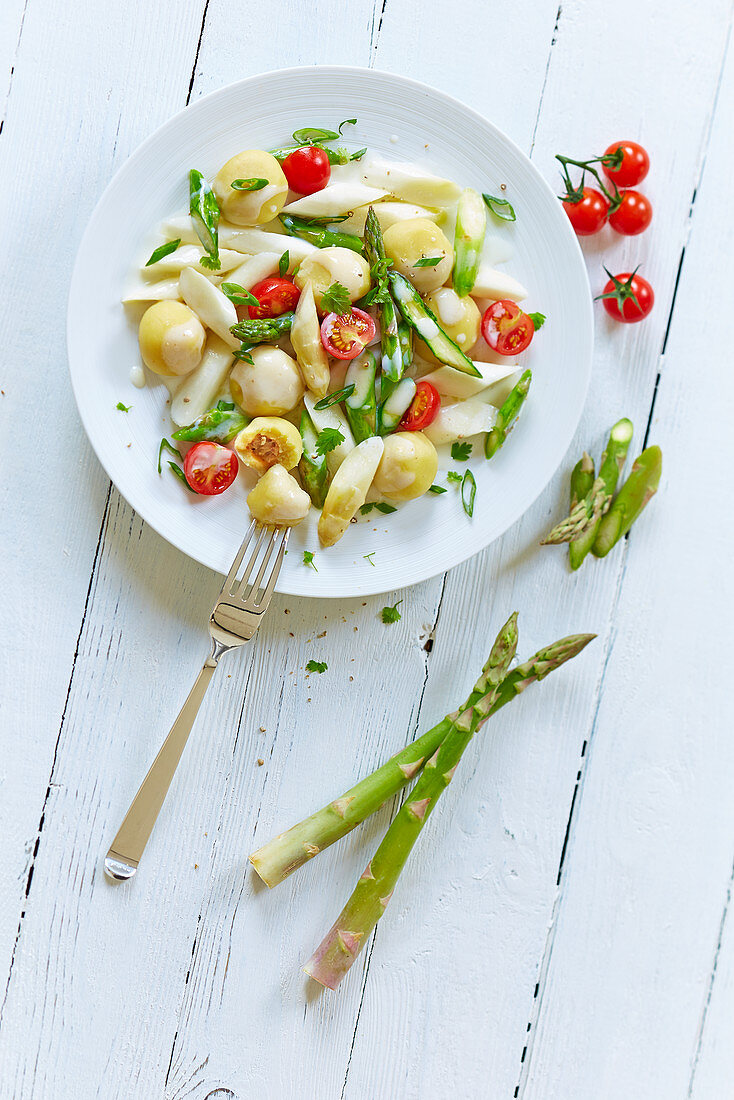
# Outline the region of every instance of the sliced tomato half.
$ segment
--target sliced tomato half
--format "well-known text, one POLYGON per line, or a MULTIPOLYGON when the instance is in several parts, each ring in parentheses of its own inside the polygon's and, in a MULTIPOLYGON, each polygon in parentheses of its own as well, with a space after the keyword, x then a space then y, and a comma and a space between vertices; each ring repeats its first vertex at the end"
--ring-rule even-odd
POLYGON ((344 360, 355 359, 373 339, 376 332, 375 322, 369 314, 355 307, 347 314, 330 313, 324 319, 321 326, 321 337, 323 346, 329 355, 344 360))

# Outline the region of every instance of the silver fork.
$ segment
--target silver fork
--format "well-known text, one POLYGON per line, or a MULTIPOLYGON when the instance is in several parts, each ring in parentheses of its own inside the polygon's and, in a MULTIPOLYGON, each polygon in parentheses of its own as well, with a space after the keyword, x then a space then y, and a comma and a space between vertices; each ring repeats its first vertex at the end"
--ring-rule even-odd
POLYGON ((269 604, 287 547, 290 528, 265 527, 253 521, 237 554, 209 619, 212 649, 167 737, 141 785, 107 853, 104 864, 106 875, 114 881, 128 881, 135 873, 165 798, 207 688, 220 658, 224 653, 245 643, 253 637, 269 604), (242 575, 238 576, 243 561, 249 550, 249 555, 242 575), (277 545, 277 553, 268 573, 268 566, 277 545))

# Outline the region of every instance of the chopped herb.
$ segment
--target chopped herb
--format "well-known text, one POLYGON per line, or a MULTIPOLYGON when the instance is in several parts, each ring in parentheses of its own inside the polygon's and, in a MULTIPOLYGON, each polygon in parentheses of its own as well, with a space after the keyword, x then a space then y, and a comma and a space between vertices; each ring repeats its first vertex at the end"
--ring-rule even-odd
POLYGON ((535 331, 538 331, 542 327, 546 320, 546 316, 538 312, 527 314, 533 325, 535 331))
POLYGON ((256 178, 242 178, 236 179, 231 182, 230 187, 235 190, 240 191, 252 192, 260 190, 268 186, 268 179, 255 177, 256 178))
POLYGON ((197 492, 189 484, 182 468, 176 463, 169 460, 168 464, 171 469, 188 490, 193 493, 197 492))
POLYGON ((352 216, 353 212, 348 212, 341 215, 331 215, 304 219, 305 225, 316 228, 322 227, 327 225, 336 224, 346 221, 352 216))
POLYGON ((345 436, 336 428, 326 427, 319 434, 315 444, 315 450, 317 454, 324 455, 331 451, 344 442, 345 436))
POLYGON ((361 506, 360 513, 364 516, 374 509, 384 514, 391 514, 398 510, 393 506, 385 502, 372 502, 361 506))
POLYGON ((282 279, 286 274, 290 263, 289 251, 287 249, 279 259, 278 268, 279 275, 282 279))
POLYGON ((349 158, 350 161, 358 161, 364 156, 367 151, 367 147, 365 147, 352 154, 349 158))
POLYGON ((170 454, 175 455, 179 460, 181 457, 179 450, 172 445, 169 440, 164 437, 161 441, 158 454, 158 465, 157 467, 159 475, 162 473, 162 459, 163 451, 167 450, 170 454))
POLYGON ((351 312, 351 299, 348 290, 343 285, 338 282, 334 282, 328 288, 322 296, 320 306, 321 311, 325 313, 332 312, 341 315, 351 312))
POLYGON ((436 484, 431 485, 428 491, 434 494, 438 495, 443 494, 447 492, 446 488, 436 484))
POLYGON ((355 384, 352 383, 347 386, 328 395, 314 404, 314 410, 322 411, 342 401, 351 396, 355 389, 355 384))
POLYGON ((220 288, 234 305, 244 305, 260 307, 260 302, 255 296, 240 285, 232 282, 222 282, 220 288))
POLYGON ((372 560, 373 557, 376 552, 375 551, 371 552, 371 553, 363 555, 364 559, 369 561, 370 564, 374 567, 376 567, 374 562, 372 560))
POLYGON ((312 567, 318 573, 318 569, 315 564, 314 559, 314 552, 304 551, 303 554, 303 565, 312 567))
POLYGON ((436 267, 445 256, 441 256, 423 257, 417 260, 412 266, 415 268, 421 268, 436 267))
POLYGON ((452 443, 451 450, 451 457, 456 461, 467 461, 472 453, 473 446, 470 442, 457 442, 452 443))
POLYGON ((174 252, 178 248, 181 243, 181 238, 165 243, 154 250, 144 266, 148 267, 174 252))
POLYGON ((463 480, 463 475, 456 471, 448 471, 446 475, 449 482, 461 483, 463 480))
POLYGON ((218 226, 220 218, 220 209, 213 190, 200 172, 192 169, 189 174, 189 186, 190 200, 189 211, 196 233, 208 255, 201 258, 200 264, 210 270, 218 270, 221 266, 218 247, 218 226))
POLYGON ((118 410, 126 413, 129 412, 132 406, 125 406, 121 401, 117 403, 116 408, 118 410))
POLYGON ((326 671, 328 667, 327 663, 313 660, 309 660, 305 667, 307 672, 311 672, 322 673, 326 671))
POLYGON ((476 482, 473 474, 471 470, 467 470, 464 475, 462 482, 461 491, 462 504, 465 512, 470 518, 473 516, 474 504, 476 493, 476 482))
POLYGON ((397 605, 383 607, 381 614, 382 622, 386 624, 394 623, 400 620, 401 615, 398 609, 399 604, 404 601, 400 600, 395 604, 397 605))
POLYGON ((516 221, 516 215, 513 207, 508 200, 483 193, 484 202, 492 213, 501 220, 512 222, 516 221))
POLYGON ((247 344, 243 343, 240 348, 233 352, 233 356, 236 360, 244 362, 252 365, 254 361, 250 353, 253 346, 253 344, 247 344))
POLYGON ((299 145, 312 144, 317 142, 337 139, 340 135, 332 130, 316 128, 303 128, 293 132, 292 137, 299 145))
POLYGON ((352 118, 348 119, 342 121, 339 125, 338 130, 340 136, 342 133, 342 127, 346 125, 357 125, 357 118, 352 118))
POLYGON ((370 273, 375 285, 361 300, 362 307, 372 304, 383 304, 392 299, 387 279, 388 269, 393 266, 393 260, 380 258, 371 266, 370 273))

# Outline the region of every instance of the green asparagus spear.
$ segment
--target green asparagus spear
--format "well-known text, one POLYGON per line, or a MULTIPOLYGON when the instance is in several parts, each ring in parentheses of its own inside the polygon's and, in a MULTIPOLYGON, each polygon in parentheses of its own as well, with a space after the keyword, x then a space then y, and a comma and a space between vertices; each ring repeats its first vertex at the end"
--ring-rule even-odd
POLYGON ((220 216, 220 209, 213 191, 202 174, 196 170, 191 170, 189 174, 189 209, 193 226, 204 248, 208 254, 200 260, 201 266, 215 271, 221 267, 218 248, 218 228, 220 216))
POLYGON ((249 418, 238 409, 233 402, 219 401, 216 406, 197 418, 192 424, 181 428, 173 433, 173 439, 189 442, 206 441, 211 441, 225 444, 231 441, 249 422, 249 418))
MULTIPOLYGON (((320 852, 346 835, 402 789, 419 772, 425 761, 433 755, 443 740, 458 712, 444 719, 342 795, 290 829, 271 840, 249 857, 258 874, 269 887, 273 887, 320 852)), ((596 635, 583 634, 566 637, 541 650, 506 675, 489 713, 494 714, 535 682, 540 680, 580 653, 596 635)), ((483 672, 460 711, 476 705, 486 695, 483 672)))
POLYGON ((377 430, 379 435, 384 436, 396 430, 403 416, 412 402, 416 392, 416 382, 411 378, 402 378, 399 382, 395 383, 389 379, 381 381, 380 400, 377 418, 377 430))
POLYGON ((345 377, 345 385, 355 385, 352 393, 345 399, 344 406, 347 420, 357 443, 376 434, 376 406, 375 381, 377 364, 375 355, 370 350, 366 350, 351 362, 345 377))
POLYGON ((482 374, 475 365, 441 327, 437 319, 408 279, 398 272, 390 269, 387 275, 393 297, 404 320, 425 342, 439 361, 464 373, 478 377, 482 374))
POLYGON ((593 458, 585 451, 572 471, 570 482, 570 508, 573 509, 578 503, 590 491, 595 479, 595 471, 593 458))
POLYGON ((304 488, 317 508, 323 507, 328 487, 327 457, 317 449, 318 432, 308 412, 304 409, 301 415, 300 429, 303 445, 303 450, 299 465, 299 470, 304 488))
POLYGON ((291 327, 294 316, 294 312, 287 312, 275 317, 270 318, 241 321, 229 328, 232 334, 244 342, 253 346, 260 343, 276 342, 280 337, 290 332, 291 327))
POLYGON ((655 445, 647 448, 635 461, 629 477, 620 490, 613 504, 600 523, 592 549, 595 556, 603 558, 627 532, 658 489, 662 470, 662 453, 659 447, 655 445))
POLYGON ((320 248, 333 247, 345 247, 362 254, 363 246, 361 238, 355 234, 343 233, 312 225, 305 220, 285 214, 280 214, 280 221, 287 234, 306 240, 320 248))
POLYGON ((458 202, 455 235, 455 261, 453 275, 453 288, 460 297, 465 297, 470 293, 476 280, 486 228, 486 211, 481 195, 469 187, 462 192, 458 202))
POLYGON ((531 370, 526 370, 513 388, 500 408, 494 425, 485 438, 485 458, 490 459, 502 447, 525 401, 532 379, 532 374, 531 370))
POLYGON ((396 382, 401 378, 403 371, 403 359, 399 340, 397 311, 388 286, 387 277, 387 264, 381 228, 373 207, 370 206, 365 223, 365 254, 370 265, 372 276, 378 283, 373 299, 378 304, 381 333, 381 369, 383 378, 396 382))
POLYGON ((404 372, 412 365, 413 359, 413 337, 411 327, 403 320, 399 320, 398 325, 398 336, 402 358, 402 372, 404 372))

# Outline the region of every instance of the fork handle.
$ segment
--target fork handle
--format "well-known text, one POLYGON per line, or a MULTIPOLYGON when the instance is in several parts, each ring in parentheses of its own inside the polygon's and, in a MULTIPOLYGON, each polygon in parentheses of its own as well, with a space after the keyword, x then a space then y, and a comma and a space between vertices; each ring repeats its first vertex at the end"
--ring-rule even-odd
POLYGON ((162 806, 201 704, 221 654, 227 649, 215 643, 213 651, 202 668, 187 698, 140 787, 109 849, 104 862, 105 871, 108 877, 116 881, 129 880, 135 873, 162 806))

